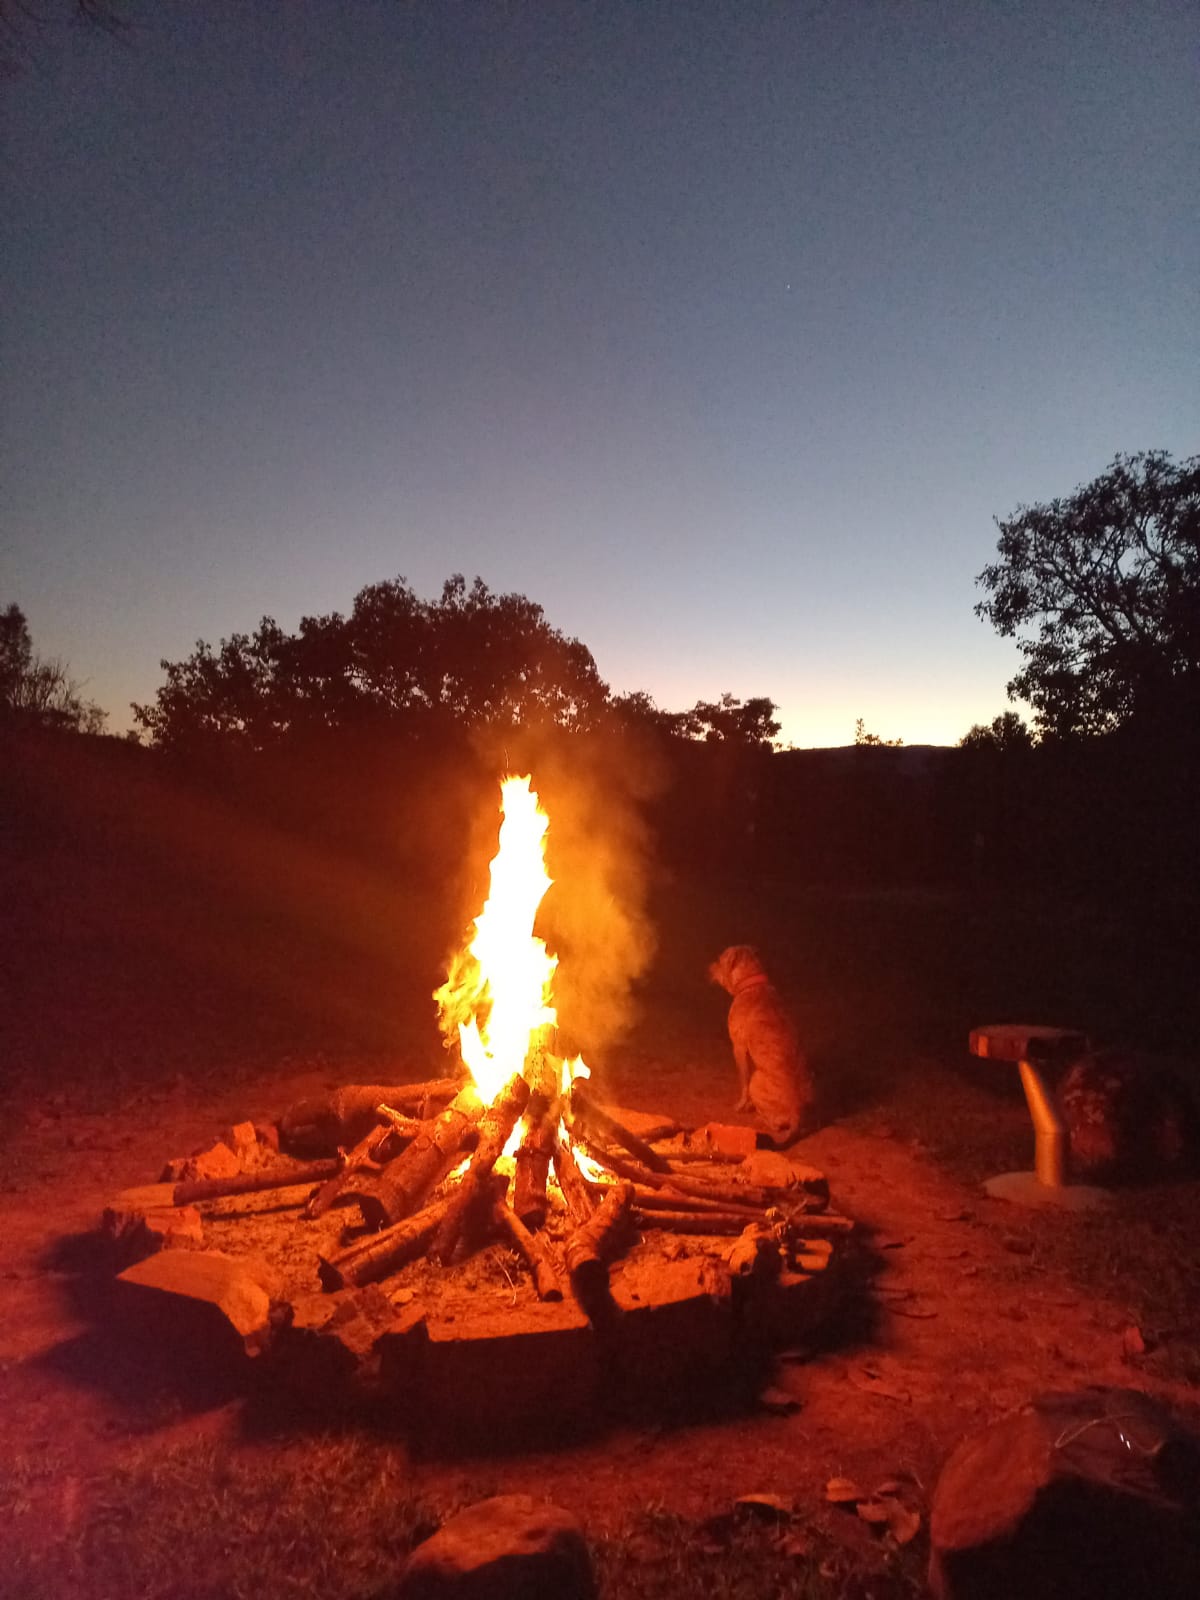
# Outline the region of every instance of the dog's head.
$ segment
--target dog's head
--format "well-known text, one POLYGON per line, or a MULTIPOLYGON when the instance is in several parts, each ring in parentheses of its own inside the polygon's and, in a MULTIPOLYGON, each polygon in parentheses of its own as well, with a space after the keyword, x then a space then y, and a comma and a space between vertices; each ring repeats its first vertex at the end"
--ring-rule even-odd
POLYGON ((766 973, 756 950, 749 945, 735 945, 724 950, 708 969, 708 977, 732 995, 752 980, 766 981, 766 973))

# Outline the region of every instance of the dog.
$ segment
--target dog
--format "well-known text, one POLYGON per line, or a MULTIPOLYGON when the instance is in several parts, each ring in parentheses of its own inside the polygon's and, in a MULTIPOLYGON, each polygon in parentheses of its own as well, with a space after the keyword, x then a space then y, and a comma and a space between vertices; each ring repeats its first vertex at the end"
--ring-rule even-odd
POLYGON ((754 1110, 775 1145, 786 1145, 796 1138, 814 1097, 809 1067, 793 1024, 776 989, 771 985, 757 952, 748 945, 735 945, 724 950, 708 969, 709 977, 732 996, 728 1017, 728 1027, 739 1079, 738 1111, 754 1110))

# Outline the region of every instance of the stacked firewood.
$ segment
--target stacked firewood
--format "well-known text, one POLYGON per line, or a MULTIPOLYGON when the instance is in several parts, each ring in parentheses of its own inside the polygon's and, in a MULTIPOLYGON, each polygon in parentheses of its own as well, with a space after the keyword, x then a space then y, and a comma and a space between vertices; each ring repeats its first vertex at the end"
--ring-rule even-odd
POLYGON ((386 1281, 421 1256, 447 1266, 496 1239, 512 1246, 525 1263, 539 1300, 561 1300, 567 1287, 589 1316, 602 1309, 608 1291, 608 1266, 641 1234, 741 1236, 742 1254, 753 1260, 765 1237, 796 1250, 807 1240, 850 1231, 850 1219, 830 1213, 824 1179, 777 1158, 765 1181, 752 1182, 756 1168, 707 1145, 691 1144, 670 1121, 643 1130, 658 1137, 658 1148, 597 1101, 586 1083, 578 1080, 563 1094, 551 1092, 557 1073, 514 1075, 490 1104, 483 1103, 472 1083, 449 1079, 407 1086, 353 1085, 291 1107, 277 1123, 281 1155, 254 1170, 226 1177, 185 1179, 167 1190, 172 1207, 312 1185, 301 1214, 315 1220, 335 1206, 356 1209, 359 1224, 329 1253, 318 1253, 318 1276, 327 1293, 386 1281), (501 1158, 521 1123, 515 1155, 501 1158), (679 1136, 663 1146, 667 1131, 679 1136))

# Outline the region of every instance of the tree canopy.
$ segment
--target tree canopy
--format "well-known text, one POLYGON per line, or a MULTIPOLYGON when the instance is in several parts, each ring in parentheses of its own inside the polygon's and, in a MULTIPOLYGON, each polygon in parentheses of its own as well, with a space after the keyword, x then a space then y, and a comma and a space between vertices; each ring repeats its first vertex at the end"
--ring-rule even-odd
POLYGON ((45 659, 35 653, 26 617, 18 605, 11 603, 0 614, 0 725, 62 729, 94 733, 101 732, 107 714, 97 705, 84 699, 80 692, 82 686, 70 677, 67 667, 58 659, 45 659))
POLYGON ((1067 498, 1019 509, 1009 520, 999 522, 998 561, 986 567, 976 580, 988 593, 975 609, 1004 636, 1016 637, 1025 664, 1008 685, 1009 696, 1029 702, 1040 734, 1061 737, 1103 733, 1125 725, 1187 721, 1192 726, 1200 713, 1200 456, 1176 463, 1163 451, 1117 456, 1105 472, 1067 498))
POLYGON ((303 618, 295 635, 286 633, 271 617, 264 617, 253 634, 235 633, 216 647, 199 640, 193 655, 181 662, 161 662, 167 677, 153 704, 133 706, 135 719, 158 745, 182 745, 218 735, 261 748, 288 732, 391 721, 411 729, 439 724, 504 726, 543 721, 567 728, 587 728, 607 704, 608 692, 585 645, 550 626, 540 606, 518 594, 495 595, 479 577, 469 587, 461 574, 447 580, 437 601, 422 601, 403 577, 369 585, 356 596, 350 613, 303 618))

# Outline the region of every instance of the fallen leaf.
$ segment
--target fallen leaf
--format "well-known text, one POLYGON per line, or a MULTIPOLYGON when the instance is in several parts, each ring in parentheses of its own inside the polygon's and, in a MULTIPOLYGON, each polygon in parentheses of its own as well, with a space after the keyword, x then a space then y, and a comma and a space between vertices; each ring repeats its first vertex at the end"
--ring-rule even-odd
POLYGON ((907 1404, 912 1399, 908 1393, 892 1386, 876 1375, 865 1369, 858 1371, 851 1369, 847 1375, 851 1383, 861 1391, 907 1404))
POLYGON ((1145 1354, 1147 1348, 1145 1340, 1138 1326, 1132 1324, 1125 1327, 1122 1334, 1122 1353, 1125 1358, 1140 1356, 1145 1354))
POLYGON ((947 1222, 966 1222, 974 1220, 974 1214, 971 1210, 963 1208, 956 1211, 951 1211, 935 1213, 936 1220, 947 1222))
POLYGON ((833 1504, 852 1504, 866 1498, 864 1492, 855 1481, 844 1477, 836 1477, 829 1480, 826 1485, 825 1496, 827 1502, 833 1504))
POLYGON ((912 1305, 897 1303, 891 1303, 888 1308, 894 1314, 913 1319, 927 1320, 938 1316, 937 1310, 912 1305))
POLYGON ((745 1509, 758 1515, 767 1515, 786 1518, 794 1514, 794 1502, 784 1497, 772 1494, 749 1494, 738 1497, 734 1502, 735 1509, 745 1509))
POLYGON ((778 1387, 770 1386, 760 1391, 758 1398, 759 1405, 772 1414, 781 1415, 790 1414, 802 1408, 802 1400, 778 1387))

